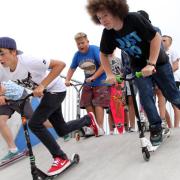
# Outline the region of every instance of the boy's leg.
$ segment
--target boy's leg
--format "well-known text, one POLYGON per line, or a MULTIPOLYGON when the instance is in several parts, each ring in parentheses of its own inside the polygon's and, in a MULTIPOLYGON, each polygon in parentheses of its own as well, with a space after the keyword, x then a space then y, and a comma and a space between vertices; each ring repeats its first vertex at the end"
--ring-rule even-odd
POLYGON ((93 97, 92 101, 93 105, 95 108, 95 115, 98 123, 101 129, 100 130, 100 134, 103 135, 104 133, 103 127, 104 119, 104 109, 109 107, 110 103, 110 87, 108 86, 95 86, 97 87, 93 87, 93 94, 92 98, 93 97))
POLYGON ((132 96, 130 95, 128 96, 128 100, 129 104, 128 102, 129 115, 130 127, 129 131, 132 132, 136 131, 135 128, 135 112, 133 102, 132 96))
POLYGON ((2 136, 6 142, 8 146, 9 149, 14 148, 16 148, 16 146, 14 142, 12 133, 8 125, 7 126, 7 121, 9 118, 9 116, 7 115, 0 115, 0 132, 2 136))
POLYGON ((75 130, 77 130, 85 126, 90 126, 92 123, 92 117, 89 116, 91 115, 86 115, 82 118, 78 119, 80 120, 71 121, 67 123, 64 120, 61 109, 61 104, 64 99, 66 93, 62 91, 62 93, 53 94, 49 93, 46 93, 43 97, 38 107, 35 111, 30 121, 29 122, 29 126, 30 128, 33 132, 42 142, 47 148, 49 150, 53 157, 55 157, 59 156, 63 158, 67 158, 65 154, 60 148, 60 147, 55 140, 48 130, 45 128, 43 124, 46 119, 49 119, 54 128, 59 136, 63 136, 75 130))
POLYGON ((7 122, 9 118, 14 112, 12 105, 10 109, 10 105, 2 105, 4 106, 0 106, 0 132, 2 136, 7 144, 8 148, 9 149, 7 154, 1 159, 1 161, 5 161, 13 157, 19 153, 18 149, 15 144, 12 132, 11 131, 11 130, 7 124, 7 122))
POLYGON ((151 77, 147 77, 143 78, 139 78, 135 79, 135 82, 138 88, 139 92, 140 100, 143 107, 147 115, 150 125, 155 125, 159 127, 161 127, 161 122, 162 122, 156 107, 155 102, 153 96, 154 95, 152 86, 152 84, 153 86, 151 77))
POLYGON ((180 110, 176 107, 173 105, 174 115, 174 126, 175 128, 179 128, 180 120, 180 110))
MULTIPOLYGON (((57 157, 57 156, 61 157, 65 159, 67 158, 65 153, 61 150, 60 146, 59 146, 54 138, 51 134, 45 127, 43 124, 51 115, 52 114, 58 109, 65 97, 66 92, 62 92, 62 93, 53 94, 49 93, 45 93, 39 105, 33 114, 32 118, 30 119, 28 124, 33 133, 36 135, 47 148, 49 150, 53 157, 57 157)), ((61 126, 61 124, 58 125, 61 126)))
POLYGON ((100 106, 95 106, 95 116, 98 124, 100 128, 103 128, 104 118, 104 108, 100 106))
POLYGON ((156 107, 155 102, 153 96, 154 95, 153 90, 152 78, 150 77, 146 77, 142 78, 139 78, 135 79, 135 82, 138 88, 139 92, 140 100, 143 107, 147 115, 149 121, 150 127, 150 140, 153 145, 158 145, 161 143, 162 139, 162 131, 161 122, 162 122, 156 107))
POLYGON ((106 112, 108 115, 108 119, 109 127, 110 135, 113 135, 114 133, 114 128, 113 124, 114 126, 114 121, 111 110, 110 109, 109 107, 106 111, 106 112))
POLYGON ((178 88, 176 86, 171 65, 168 63, 165 64, 160 66, 156 68, 157 70, 157 71, 153 76, 158 86, 161 90, 164 96, 167 100, 173 104, 178 108, 180 109, 180 92, 178 88))

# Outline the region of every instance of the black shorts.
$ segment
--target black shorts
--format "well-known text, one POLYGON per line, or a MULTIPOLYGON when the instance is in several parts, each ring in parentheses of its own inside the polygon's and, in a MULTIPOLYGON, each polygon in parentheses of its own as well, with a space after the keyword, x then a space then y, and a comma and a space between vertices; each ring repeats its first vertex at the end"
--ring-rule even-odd
MULTIPOLYGON (((10 118, 12 114, 16 111, 16 112, 20 113, 20 109, 17 102, 14 102, 8 105, 1 105, 0 108, 0 115, 8 115, 9 117, 10 118)), ((28 101, 26 101, 24 109, 24 113, 27 119, 30 119, 32 117, 33 111, 30 101, 29 99, 28 101)), ((22 98, 28 95, 27 94, 27 93, 25 89, 21 98, 22 98)))

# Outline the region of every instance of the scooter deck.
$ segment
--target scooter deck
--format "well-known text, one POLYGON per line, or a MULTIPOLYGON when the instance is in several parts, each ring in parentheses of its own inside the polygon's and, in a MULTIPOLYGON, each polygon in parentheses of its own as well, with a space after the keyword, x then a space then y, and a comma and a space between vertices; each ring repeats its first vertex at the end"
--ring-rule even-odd
POLYGON ((73 167, 78 164, 80 160, 80 156, 77 154, 73 154, 71 159, 69 160, 71 161, 70 165, 63 170, 63 171, 56 175, 50 176, 46 175, 48 176, 44 179, 47 180, 51 180, 56 178, 63 174, 63 173, 73 167))
POLYGON ((28 156, 28 154, 29 154, 27 149, 26 149, 21 152, 17 154, 17 155, 10 159, 2 162, 0 162, 0 168, 3 168, 8 166, 24 158, 28 156))
POLYGON ((93 137, 94 137, 94 134, 90 135, 86 135, 82 136, 78 133, 76 133, 75 136, 76 141, 80 141, 81 138, 86 139, 93 137))
POLYGON ((163 140, 161 144, 156 146, 152 146, 149 150, 149 152, 153 152, 157 150, 170 136, 170 130, 167 134, 163 134, 163 140))

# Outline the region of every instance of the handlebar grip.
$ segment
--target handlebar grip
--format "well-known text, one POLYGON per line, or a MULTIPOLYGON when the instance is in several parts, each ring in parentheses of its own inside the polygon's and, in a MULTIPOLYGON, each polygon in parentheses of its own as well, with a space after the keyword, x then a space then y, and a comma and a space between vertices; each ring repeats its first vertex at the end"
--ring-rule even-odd
POLYGON ((121 76, 122 75, 116 75, 116 80, 118 83, 122 83, 123 79, 121 76))
POLYGON ((143 77, 143 75, 141 71, 139 72, 135 72, 135 77, 139 78, 142 77, 143 77))
POLYGON ((143 75, 141 71, 139 72, 135 72, 135 75, 133 77, 129 78, 123 77, 120 75, 116 75, 116 80, 118 83, 122 83, 124 80, 127 81, 133 80, 135 78, 139 78, 143 77, 143 75))

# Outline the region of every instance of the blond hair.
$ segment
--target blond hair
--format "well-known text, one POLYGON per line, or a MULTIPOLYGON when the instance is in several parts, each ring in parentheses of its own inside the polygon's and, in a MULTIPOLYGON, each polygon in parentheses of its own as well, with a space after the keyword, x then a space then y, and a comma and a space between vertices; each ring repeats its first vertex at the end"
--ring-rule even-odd
POLYGON ((75 41, 76 40, 77 40, 81 38, 87 38, 87 36, 84 32, 80 32, 78 33, 74 36, 75 41))

